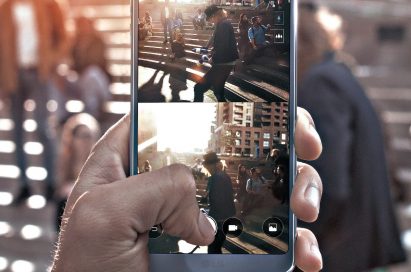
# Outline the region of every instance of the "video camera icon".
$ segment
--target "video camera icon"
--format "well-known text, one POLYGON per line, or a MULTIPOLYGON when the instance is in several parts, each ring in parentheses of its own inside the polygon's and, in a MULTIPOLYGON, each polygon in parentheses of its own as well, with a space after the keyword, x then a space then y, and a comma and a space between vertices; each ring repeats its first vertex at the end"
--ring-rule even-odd
POLYGON ((238 230, 238 226, 236 225, 229 225, 228 228, 229 233, 230 232, 234 232, 238 230))
POLYGON ((231 238, 234 238, 240 236, 243 230, 243 225, 241 221, 237 218, 233 217, 232 218, 228 218, 223 224, 223 233, 227 236, 231 238))

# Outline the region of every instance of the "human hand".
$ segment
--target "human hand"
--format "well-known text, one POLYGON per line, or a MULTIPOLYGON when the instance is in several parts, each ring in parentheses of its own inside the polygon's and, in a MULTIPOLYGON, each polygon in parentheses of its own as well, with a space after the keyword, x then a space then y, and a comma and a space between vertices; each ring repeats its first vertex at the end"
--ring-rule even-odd
MULTIPOLYGON (((196 199, 196 187, 190 169, 181 165, 175 165, 142 175, 126 177, 128 166, 128 150, 130 119, 127 115, 105 134, 92 151, 89 158, 83 168, 67 203, 62 224, 62 229, 52 271, 148 271, 149 267, 148 248, 148 232, 152 226, 161 223, 165 232, 183 239, 192 244, 207 245, 214 240, 214 231, 205 216, 200 212, 196 199)), ((300 164, 298 175, 291 199, 291 205, 298 218, 309 222, 314 221, 318 214, 322 185, 316 171, 308 165, 300 164)), ((299 109, 299 116, 296 127, 296 150, 302 159, 313 159, 319 156, 321 149, 321 142, 315 131, 309 124, 309 114, 299 109)), ((296 264, 304 271, 318 271, 323 265, 314 235, 309 230, 299 229, 296 244, 296 264)))

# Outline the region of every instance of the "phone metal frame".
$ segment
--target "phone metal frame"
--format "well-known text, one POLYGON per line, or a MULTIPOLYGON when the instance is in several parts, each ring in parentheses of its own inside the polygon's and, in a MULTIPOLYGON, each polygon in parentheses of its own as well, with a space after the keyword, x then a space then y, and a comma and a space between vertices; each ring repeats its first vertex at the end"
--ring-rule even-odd
MULTIPOLYGON (((214 271, 227 272, 235 271, 239 272, 252 271, 281 271, 288 272, 294 270, 294 251, 297 221, 290 208, 289 213, 289 237, 288 250, 286 253, 277 255, 267 254, 268 255, 224 254, 150 254, 150 270, 155 272, 166 271, 173 267, 173 271, 177 271, 181 272, 185 271, 208 272, 214 271)), ((294 143, 294 137, 291 137, 295 132, 297 101, 296 102, 297 86, 296 82, 297 76, 297 47, 298 5, 297 0, 291 0, 290 3, 291 8, 290 13, 290 84, 289 107, 289 119, 290 171, 289 175, 290 179, 290 196, 295 181, 296 173, 296 157, 294 143)), ((130 0, 131 14, 131 23, 130 27, 131 37, 131 96, 130 155, 130 175, 136 175, 138 171, 138 125, 137 121, 138 107, 137 95, 135 91, 138 86, 138 35, 134 35, 134 30, 138 23, 136 13, 138 16, 138 0, 130 0)))

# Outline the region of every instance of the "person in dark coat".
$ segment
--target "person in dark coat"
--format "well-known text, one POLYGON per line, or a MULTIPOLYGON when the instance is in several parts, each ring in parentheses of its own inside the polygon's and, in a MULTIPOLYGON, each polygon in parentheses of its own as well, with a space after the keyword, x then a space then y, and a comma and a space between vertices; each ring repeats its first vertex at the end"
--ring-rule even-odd
POLYGON ((403 261, 405 256, 400 240, 399 232, 391 200, 383 140, 379 119, 363 89, 355 78, 347 65, 343 62, 339 51, 343 43, 337 29, 326 29, 322 23, 316 19, 317 12, 327 12, 312 5, 305 5, 300 8, 300 19, 305 22, 299 26, 299 73, 301 77, 299 83, 298 103, 311 113, 317 130, 323 142, 323 152, 317 161, 309 163, 318 170, 324 185, 324 192, 318 221, 309 226, 317 236, 324 261, 324 271, 340 272, 359 272, 403 261))
POLYGON ((203 102, 204 98, 204 94, 208 89, 212 88, 215 96, 218 102, 225 102, 226 100, 224 96, 225 82, 233 69, 236 61, 239 57, 237 47, 237 43, 232 25, 227 19, 227 12, 223 9, 213 5, 204 10, 208 21, 213 22, 216 26, 210 44, 213 48, 211 61, 212 67, 194 87, 194 102, 203 102))
POLYGON ((215 152, 211 152, 204 155, 204 160, 203 165, 211 175, 208 182, 207 188, 210 208, 209 215, 216 220, 218 228, 215 239, 208 247, 208 254, 221 254, 223 244, 226 238, 223 232, 223 227, 222 226, 225 220, 234 216, 236 212, 234 202, 234 194, 231 179, 224 171, 219 170, 217 165, 220 161, 220 160, 215 152))

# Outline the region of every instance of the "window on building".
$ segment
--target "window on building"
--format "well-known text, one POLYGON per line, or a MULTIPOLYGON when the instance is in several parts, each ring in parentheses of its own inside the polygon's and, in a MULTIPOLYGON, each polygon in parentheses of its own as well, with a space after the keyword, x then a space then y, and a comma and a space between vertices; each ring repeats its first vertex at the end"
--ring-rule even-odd
POLYGON ((235 145, 238 146, 242 145, 241 144, 241 140, 240 139, 236 139, 235 141, 235 145))
POLYGON ((239 130, 237 130, 235 134, 236 137, 241 138, 241 131, 239 130))
POLYGON ((280 125, 280 123, 279 122, 275 122, 274 125, 275 127, 279 127, 280 125))
POLYGON ((263 147, 266 148, 268 148, 270 146, 269 141, 264 141, 263 143, 263 147))
POLYGON ((259 132, 255 132, 254 134, 254 138, 257 139, 261 138, 260 137, 260 133, 259 132))
POLYGON ((251 127, 251 125, 248 121, 246 124, 246 127, 251 127))
POLYGON ((250 131, 246 131, 245 134, 246 139, 247 138, 251 138, 251 132, 250 131))
POLYGON ((246 118, 247 121, 251 121, 251 116, 249 115, 247 115, 246 118))
POLYGON ((265 139, 269 139, 270 137, 270 133, 264 133, 263 138, 265 139))
POLYGON ((251 142, 250 140, 245 140, 245 145, 250 146, 251 142))

